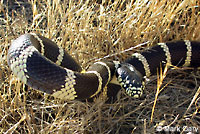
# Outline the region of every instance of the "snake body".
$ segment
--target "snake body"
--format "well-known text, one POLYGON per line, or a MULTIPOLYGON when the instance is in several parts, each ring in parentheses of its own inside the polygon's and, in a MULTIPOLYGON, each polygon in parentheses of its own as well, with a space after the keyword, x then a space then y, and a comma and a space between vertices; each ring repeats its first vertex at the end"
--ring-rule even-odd
POLYGON ((163 66, 167 63, 174 65, 198 67, 200 64, 200 42, 194 41, 179 41, 175 42, 161 43, 141 53, 135 53, 129 58, 122 63, 115 61, 103 61, 97 62, 90 66, 88 70, 84 73, 81 73, 81 68, 77 62, 62 48, 57 46, 54 42, 40 35, 35 34, 26 34, 22 35, 12 42, 8 52, 8 64, 15 75, 24 83, 35 89, 37 89, 52 95, 52 96, 66 100, 85 99, 93 97, 102 92, 109 83, 112 83, 114 76, 117 76, 117 82, 115 82, 123 87, 128 95, 136 98, 141 96, 144 88, 143 79, 144 76, 148 77, 153 74, 155 74, 157 70, 161 65, 163 66))
POLYGON ((143 92, 144 86, 143 82, 145 81, 141 80, 145 77, 149 77, 149 76, 157 73, 160 69, 161 67, 163 71, 166 64, 170 65, 179 66, 188 66, 196 68, 200 66, 200 42, 196 41, 193 41, 186 40, 182 41, 176 41, 164 43, 159 43, 156 45, 140 53, 134 53, 131 57, 124 61, 117 70, 118 79, 121 84, 125 89, 127 94, 130 96, 137 98, 141 96, 143 92), (130 82, 126 82, 128 77, 128 81, 132 81, 130 82), (139 85, 142 85, 140 89, 139 85), (137 86, 139 88, 134 88, 137 86), (126 75, 121 75, 124 74, 126 75))
POLYGON ((55 97, 64 99, 68 100, 72 100, 76 98, 79 99, 83 99, 87 98, 92 97, 98 94, 111 78, 114 74, 115 70, 115 64, 112 62, 98 62, 91 66, 86 73, 80 73, 81 68, 65 51, 58 47, 55 43, 48 39, 38 35, 34 34, 25 34, 13 41, 11 46, 8 52, 8 64, 10 65, 11 69, 16 76, 24 83, 34 88, 45 92, 55 97))

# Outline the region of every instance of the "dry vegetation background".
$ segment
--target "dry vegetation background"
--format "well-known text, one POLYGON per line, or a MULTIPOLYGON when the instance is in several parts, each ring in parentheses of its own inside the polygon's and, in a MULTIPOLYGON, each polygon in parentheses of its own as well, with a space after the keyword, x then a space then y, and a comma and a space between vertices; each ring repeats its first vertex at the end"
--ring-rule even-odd
MULTIPOLYGON (((117 100, 110 104, 104 102, 106 101, 98 99, 94 102, 88 102, 72 101, 66 102, 48 96, 23 85, 12 73, 7 64, 6 57, 10 42, 21 34, 29 32, 36 32, 55 41, 59 45, 63 47, 85 68, 91 63, 105 56, 109 59, 122 60, 135 51, 145 48, 148 45, 123 53, 123 51, 144 42, 149 42, 148 46, 160 42, 183 39, 196 40, 200 41, 200 0, 194 0, 112 0, 30 0, 1 0, 0 7, 0 92, 0 133, 68 133, 66 134, 77 133, 93 134, 100 133, 106 134, 123 133, 156 133, 157 126, 181 127, 185 126, 197 128, 200 134, 200 98, 198 89, 200 84, 200 75, 198 71, 185 69, 169 70, 166 77, 162 83, 163 88, 162 92, 156 91, 157 87, 157 80, 156 76, 152 76, 146 87, 145 97, 138 99, 134 99, 125 95, 123 91, 119 92, 117 100), (155 97, 157 92, 158 97, 155 97), (156 102, 155 106, 152 105, 156 102)), ((186 133, 186 130, 181 129, 181 132, 186 133)))

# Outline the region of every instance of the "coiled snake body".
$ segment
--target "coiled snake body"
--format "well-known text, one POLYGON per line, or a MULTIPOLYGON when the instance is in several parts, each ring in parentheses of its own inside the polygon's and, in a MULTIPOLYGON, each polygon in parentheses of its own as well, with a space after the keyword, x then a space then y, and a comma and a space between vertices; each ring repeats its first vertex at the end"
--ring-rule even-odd
POLYGON ((11 69, 16 76, 24 83, 34 88, 45 92, 55 97, 67 100, 82 99, 93 97, 97 95, 102 92, 106 85, 112 82, 116 74, 118 82, 115 84, 120 84, 124 88, 126 92, 129 96, 138 97, 142 96, 143 90, 143 77, 146 76, 148 77, 152 74, 156 73, 158 67, 163 66, 167 63, 174 65, 181 66, 185 66, 200 67, 200 42, 194 41, 179 41, 175 42, 161 43, 141 53, 135 53, 129 58, 125 61, 121 63, 115 61, 97 62, 90 66, 88 70, 84 73, 80 73, 81 68, 77 62, 68 54, 60 47, 50 40, 42 36, 34 34, 24 34, 12 42, 8 52, 8 63, 11 69))

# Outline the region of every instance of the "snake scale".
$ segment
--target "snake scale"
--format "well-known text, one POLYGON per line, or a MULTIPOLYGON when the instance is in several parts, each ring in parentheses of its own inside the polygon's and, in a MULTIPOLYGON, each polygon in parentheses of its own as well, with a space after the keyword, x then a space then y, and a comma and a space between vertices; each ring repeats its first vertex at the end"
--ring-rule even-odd
POLYGON ((129 58, 123 62, 113 61, 99 61, 90 66, 88 70, 83 73, 80 66, 65 50, 49 39, 37 34, 31 33, 27 33, 12 41, 11 45, 8 51, 8 57, 7 55, 8 64, 15 75, 25 84, 33 88, 47 93, 57 98, 60 98, 65 100, 84 99, 91 98, 106 90, 104 90, 107 85, 114 82, 114 84, 120 85, 126 92, 130 96, 137 98, 142 95, 144 88, 144 77, 148 77, 156 73, 159 67, 164 67, 166 63, 177 66, 183 66, 200 67, 200 42, 196 41, 190 41, 186 40, 182 41, 176 41, 164 43, 160 43, 140 53, 135 53, 129 58))

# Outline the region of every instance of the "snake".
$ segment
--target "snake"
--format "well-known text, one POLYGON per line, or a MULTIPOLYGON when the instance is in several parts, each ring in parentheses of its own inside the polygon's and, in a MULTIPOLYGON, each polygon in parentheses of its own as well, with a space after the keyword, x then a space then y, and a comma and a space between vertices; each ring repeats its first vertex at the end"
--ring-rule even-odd
POLYGON ((163 43, 159 43, 139 53, 133 53, 130 57, 123 61, 108 60, 95 62, 85 71, 64 49, 51 40, 41 35, 33 33, 27 33, 20 36, 12 41, 8 51, 7 58, 8 64, 14 75, 25 84, 35 89, 51 95, 51 96, 65 100, 81 100, 95 97, 102 93, 102 92, 106 94, 108 85, 113 83, 120 86, 127 94, 129 96, 136 98, 141 97, 144 91, 145 86, 145 82, 144 78, 150 77, 152 75, 156 74, 159 67, 163 68, 167 64, 178 66, 190 66, 195 68, 200 66, 200 42, 196 41, 182 40, 174 41, 163 43))

